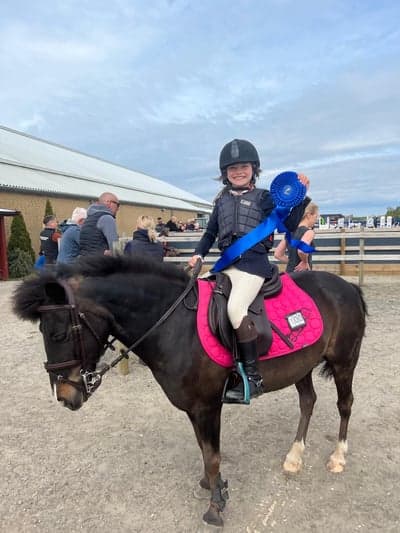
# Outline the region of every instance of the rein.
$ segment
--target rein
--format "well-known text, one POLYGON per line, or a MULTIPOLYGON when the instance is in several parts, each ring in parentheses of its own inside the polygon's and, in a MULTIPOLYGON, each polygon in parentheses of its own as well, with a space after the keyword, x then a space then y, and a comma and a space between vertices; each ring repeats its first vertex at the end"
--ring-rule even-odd
MULTIPOLYGON (((116 365, 123 359, 128 359, 133 350, 141 343, 169 317, 192 289, 195 284, 202 265, 202 261, 198 260, 193 270, 193 274, 184 290, 180 295, 153 326, 131 345, 125 349, 120 349, 120 355, 112 360, 110 364, 104 364, 100 371, 88 371, 86 367, 89 360, 86 353, 82 333, 82 321, 99 343, 102 344, 99 336, 86 317, 84 313, 78 311, 73 292, 69 285, 63 279, 58 282, 65 290, 69 304, 53 305, 45 305, 38 308, 38 312, 45 312, 63 309, 70 311, 74 344, 77 348, 77 358, 68 361, 57 363, 44 362, 44 366, 48 373, 56 375, 56 380, 62 383, 66 383, 71 385, 82 393, 86 400, 101 385, 103 375, 116 365), (83 385, 79 382, 74 381, 64 377, 57 371, 68 369, 81 364, 80 373, 82 377, 83 385)), ((103 345, 104 350, 108 348, 115 351, 114 343, 117 339, 114 337, 103 345)))
POLYGON ((177 299, 166 311, 155 324, 138 339, 135 342, 125 349, 120 349, 120 355, 113 360, 110 364, 105 364, 101 371, 97 372, 98 376, 102 376, 117 364, 124 358, 129 359, 129 356, 137 346, 141 343, 155 330, 175 311, 178 306, 185 298, 194 286, 202 266, 202 261, 198 259, 194 268, 188 284, 185 289, 177 299))

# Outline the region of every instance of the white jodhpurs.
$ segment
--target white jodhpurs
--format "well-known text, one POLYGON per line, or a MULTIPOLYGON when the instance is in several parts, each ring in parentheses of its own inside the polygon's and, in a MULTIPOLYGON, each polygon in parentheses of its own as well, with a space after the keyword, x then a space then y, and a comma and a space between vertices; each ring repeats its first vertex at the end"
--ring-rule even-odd
POLYGON ((231 281, 232 289, 227 304, 227 311, 229 319, 234 329, 238 329, 243 319, 248 313, 248 308, 255 298, 260 290, 264 282, 264 278, 259 276, 238 270, 235 266, 230 266, 222 272, 227 275, 231 281))

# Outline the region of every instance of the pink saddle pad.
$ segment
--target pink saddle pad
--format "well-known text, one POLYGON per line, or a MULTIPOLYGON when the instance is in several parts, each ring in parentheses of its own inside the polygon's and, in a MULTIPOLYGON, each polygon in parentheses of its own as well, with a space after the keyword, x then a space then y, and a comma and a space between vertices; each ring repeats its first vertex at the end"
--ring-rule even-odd
MULTIPOLYGON (((314 343, 321 337, 323 330, 323 322, 319 311, 315 303, 308 294, 303 291, 286 273, 281 276, 282 282, 282 290, 279 295, 265 299, 264 303, 268 318, 285 335, 289 338, 293 345, 292 349, 273 331, 273 340, 272 345, 268 353, 260 357, 260 359, 268 359, 291 354, 314 343), (296 318, 300 318, 300 323, 296 323, 296 318), (291 320, 292 327, 288 324, 291 320)), ((211 332, 208 322, 208 308, 211 296, 215 283, 210 281, 198 279, 199 301, 197 316, 197 325, 199 338, 204 349, 210 358, 220 365, 226 367, 233 367, 233 358, 231 353, 222 345, 217 337, 211 332)))

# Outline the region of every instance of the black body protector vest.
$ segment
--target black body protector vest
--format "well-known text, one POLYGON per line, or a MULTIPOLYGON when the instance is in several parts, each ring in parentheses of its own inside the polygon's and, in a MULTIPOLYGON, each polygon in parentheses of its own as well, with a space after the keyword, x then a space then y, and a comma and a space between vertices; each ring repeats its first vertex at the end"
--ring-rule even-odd
POLYGON ((101 253, 108 249, 108 243, 101 230, 97 229, 97 223, 100 217, 108 213, 103 211, 99 211, 88 216, 81 228, 80 233, 80 254, 83 256, 101 253))
MULTIPOLYGON (((229 190, 223 192, 217 201, 218 209, 218 248, 222 251, 239 238, 248 233, 262 222, 264 214, 260 207, 261 198, 265 191, 262 189, 256 189, 246 192, 241 195, 232 195, 229 190)), ((264 249, 270 249, 272 245, 271 239, 268 237, 255 246, 264 249)))
POLYGON ((52 228, 44 228, 40 234, 40 254, 45 256, 49 262, 53 262, 57 259, 58 253, 58 243, 52 240, 52 238, 56 230, 52 228))

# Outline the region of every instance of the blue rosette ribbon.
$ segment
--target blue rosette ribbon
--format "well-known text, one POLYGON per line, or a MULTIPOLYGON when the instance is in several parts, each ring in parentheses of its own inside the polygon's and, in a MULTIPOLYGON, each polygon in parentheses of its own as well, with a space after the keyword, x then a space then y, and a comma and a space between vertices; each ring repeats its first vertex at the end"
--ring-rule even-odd
POLYGON ((291 239, 290 233, 283 222, 289 214, 291 209, 302 202, 306 195, 306 187, 299 181, 297 173, 290 171, 282 173, 275 177, 271 184, 270 192, 276 206, 270 215, 255 228, 229 246, 223 253, 211 270, 213 273, 221 271, 229 266, 245 252, 257 244, 276 230, 281 233, 285 233, 285 237, 289 245, 300 249, 306 253, 314 252, 314 248, 301 241, 291 239))

